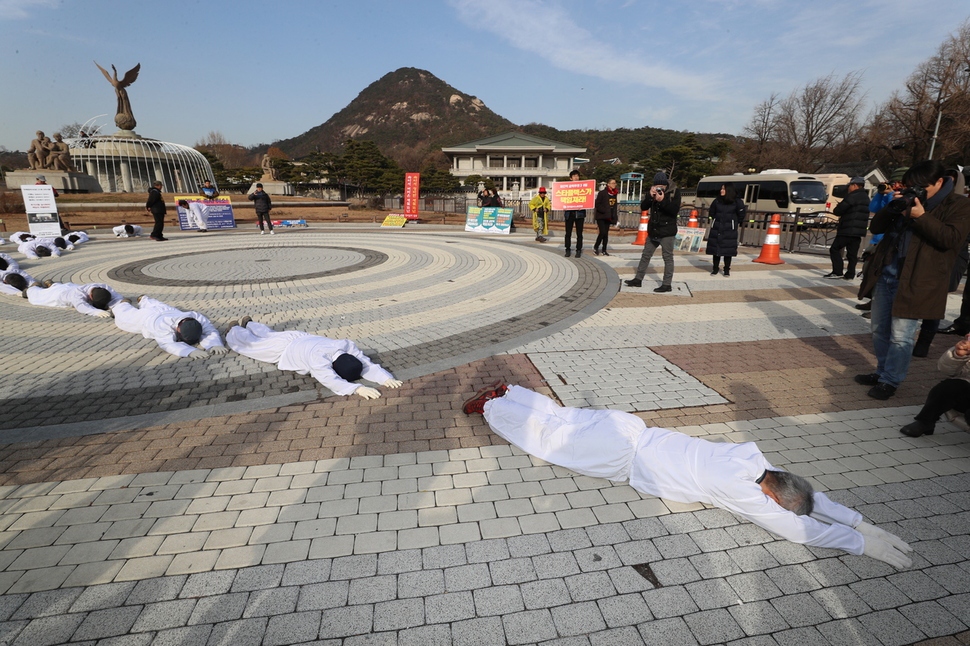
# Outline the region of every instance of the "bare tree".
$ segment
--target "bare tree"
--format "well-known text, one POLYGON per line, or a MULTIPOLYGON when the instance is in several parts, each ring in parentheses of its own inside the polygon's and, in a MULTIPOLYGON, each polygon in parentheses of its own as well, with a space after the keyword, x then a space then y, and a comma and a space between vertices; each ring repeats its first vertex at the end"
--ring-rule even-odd
POLYGON ((259 161, 254 161, 255 155, 240 145, 229 142, 221 132, 211 130, 203 140, 196 142, 194 147, 199 150, 211 153, 227 168, 242 168, 256 165, 259 161))

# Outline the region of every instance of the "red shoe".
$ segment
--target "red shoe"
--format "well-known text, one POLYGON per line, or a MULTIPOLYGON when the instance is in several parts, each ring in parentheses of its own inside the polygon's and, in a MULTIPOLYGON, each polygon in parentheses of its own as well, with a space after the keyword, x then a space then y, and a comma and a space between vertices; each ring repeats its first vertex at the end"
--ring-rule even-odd
POLYGON ((504 396, 507 390, 507 386, 500 380, 480 390, 472 397, 464 403, 462 409, 465 414, 484 414, 484 405, 489 400, 504 396))

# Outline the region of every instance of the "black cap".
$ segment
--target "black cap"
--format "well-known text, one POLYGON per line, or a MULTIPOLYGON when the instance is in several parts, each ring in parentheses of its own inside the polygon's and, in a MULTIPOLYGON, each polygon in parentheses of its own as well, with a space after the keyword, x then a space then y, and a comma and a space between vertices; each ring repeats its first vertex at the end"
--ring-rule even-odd
POLYGON ((344 380, 350 382, 360 379, 363 371, 363 365, 360 360, 353 356, 346 353, 343 353, 336 358, 332 365, 335 372, 344 380))

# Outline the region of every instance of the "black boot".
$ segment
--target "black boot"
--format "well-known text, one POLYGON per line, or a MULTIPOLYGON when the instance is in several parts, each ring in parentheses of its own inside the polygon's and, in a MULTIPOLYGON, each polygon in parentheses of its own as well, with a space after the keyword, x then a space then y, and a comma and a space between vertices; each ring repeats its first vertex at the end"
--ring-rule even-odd
POLYGON ((935 331, 929 331, 921 329, 918 337, 912 352, 912 356, 920 358, 924 358, 928 356, 929 350, 936 333, 935 331))
POLYGON ((719 269, 718 265, 714 265, 712 271, 711 270, 711 275, 716 275, 719 273, 719 269))

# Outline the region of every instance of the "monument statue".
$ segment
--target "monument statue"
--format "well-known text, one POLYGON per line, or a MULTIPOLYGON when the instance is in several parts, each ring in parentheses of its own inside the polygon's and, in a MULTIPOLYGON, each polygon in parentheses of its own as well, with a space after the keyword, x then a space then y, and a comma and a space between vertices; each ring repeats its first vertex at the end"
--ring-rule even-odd
POLYGON ((47 168, 51 170, 61 170, 69 172, 77 172, 72 164, 69 146, 64 142, 60 133, 55 133, 54 137, 54 141, 47 146, 49 152, 47 159, 47 168))
POLYGON ((48 152, 48 150, 45 146, 44 142, 46 138, 43 131, 37 131, 35 139, 31 141, 30 146, 27 151, 27 157, 30 170, 41 170, 46 168, 48 152))
POLYGON ((101 70, 105 77, 112 85, 115 89, 117 97, 117 113, 115 117, 115 123, 118 128, 122 130, 133 130, 136 125, 136 121, 133 115, 127 93, 126 88, 132 84, 137 79, 140 68, 140 63, 126 73, 123 78, 119 81, 115 65, 110 65, 113 72, 113 77, 95 61, 96 66, 101 70))
POLYGON ((261 162, 261 166, 263 173, 260 181, 276 181, 276 172, 272 165, 272 160, 268 153, 263 155, 261 162))

